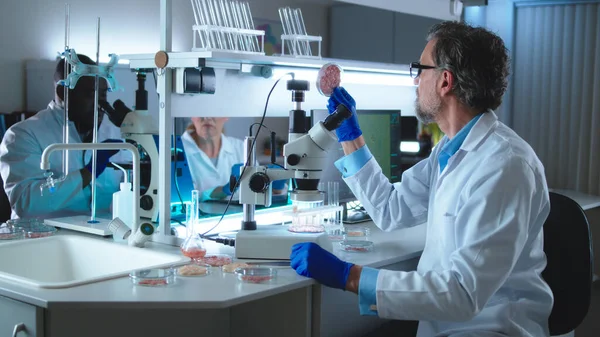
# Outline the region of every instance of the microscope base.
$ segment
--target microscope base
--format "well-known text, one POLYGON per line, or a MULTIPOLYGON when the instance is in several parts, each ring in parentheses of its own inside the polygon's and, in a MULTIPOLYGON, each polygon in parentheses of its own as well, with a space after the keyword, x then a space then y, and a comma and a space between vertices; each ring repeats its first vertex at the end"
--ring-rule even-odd
POLYGON ((258 230, 241 230, 236 234, 235 249, 235 254, 237 259, 266 259, 289 260, 292 246, 297 243, 308 242, 315 242, 325 249, 331 252, 333 250, 333 246, 326 233, 292 233, 287 230, 287 226, 276 225, 270 226, 258 226, 258 230))

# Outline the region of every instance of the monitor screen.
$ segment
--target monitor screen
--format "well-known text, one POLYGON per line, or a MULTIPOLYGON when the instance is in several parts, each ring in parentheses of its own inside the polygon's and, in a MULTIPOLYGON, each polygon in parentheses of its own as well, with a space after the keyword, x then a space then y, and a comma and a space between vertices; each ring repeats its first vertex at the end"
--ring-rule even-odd
MULTIPOLYGON (((401 110, 357 110, 359 123, 366 143, 376 160, 381 167, 383 173, 392 183, 400 181, 402 171, 400 145, 402 132, 401 125, 401 110)), ((340 201, 355 200, 354 196, 343 180, 340 173, 334 165, 334 162, 344 156, 343 150, 340 145, 332 151, 322 177, 321 181, 325 182, 332 181, 340 181, 339 196, 340 201)), ((328 115, 328 110, 311 110, 312 120, 314 124, 325 119, 328 115)))

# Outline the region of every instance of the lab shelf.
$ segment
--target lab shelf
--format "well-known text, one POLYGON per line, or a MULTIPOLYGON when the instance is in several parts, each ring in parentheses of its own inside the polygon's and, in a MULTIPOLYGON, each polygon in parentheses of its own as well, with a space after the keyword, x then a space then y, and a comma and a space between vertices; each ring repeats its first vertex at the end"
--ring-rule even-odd
MULTIPOLYGON (((236 53, 217 51, 199 51, 197 52, 168 52, 168 62, 167 67, 171 68, 192 67, 208 67, 226 69, 235 69, 244 70, 242 66, 279 66, 305 68, 319 68, 323 65, 329 63, 335 63, 339 65, 346 71, 354 71, 403 75, 409 76, 409 65, 402 65, 396 64, 334 59, 325 58, 319 59, 305 59, 281 56, 270 56, 236 53)), ((129 60, 131 69, 155 68, 155 54, 148 53, 144 54, 132 54, 120 55, 120 59, 129 60)))

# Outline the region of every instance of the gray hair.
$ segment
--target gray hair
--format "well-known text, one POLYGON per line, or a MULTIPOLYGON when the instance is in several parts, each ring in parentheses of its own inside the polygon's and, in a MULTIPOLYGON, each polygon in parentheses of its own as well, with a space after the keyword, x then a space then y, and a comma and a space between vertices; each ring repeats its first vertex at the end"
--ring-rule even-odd
POLYGON ((494 110, 500 105, 508 84, 507 78, 509 73, 509 57, 505 46, 501 38, 495 34, 483 28, 473 27, 461 22, 446 21, 433 26, 428 33, 427 41, 436 40, 433 52, 433 59, 438 69, 450 71, 454 76, 455 80, 452 89, 459 101, 469 107, 478 111, 483 112, 489 109, 494 110))

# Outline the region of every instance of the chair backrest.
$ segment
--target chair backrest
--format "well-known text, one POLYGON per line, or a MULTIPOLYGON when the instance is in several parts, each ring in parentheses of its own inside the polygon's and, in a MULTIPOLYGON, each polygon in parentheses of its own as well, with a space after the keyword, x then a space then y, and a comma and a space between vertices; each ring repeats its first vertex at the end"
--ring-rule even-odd
POLYGON ((582 208, 573 200, 561 194, 550 192, 550 213, 544 225, 544 250, 547 257, 547 266, 541 275, 550 287, 554 296, 554 305, 549 320, 550 334, 554 336, 568 333, 576 328, 584 319, 589 309, 591 297, 591 290, 593 279, 593 258, 589 225, 588 221, 582 208))

